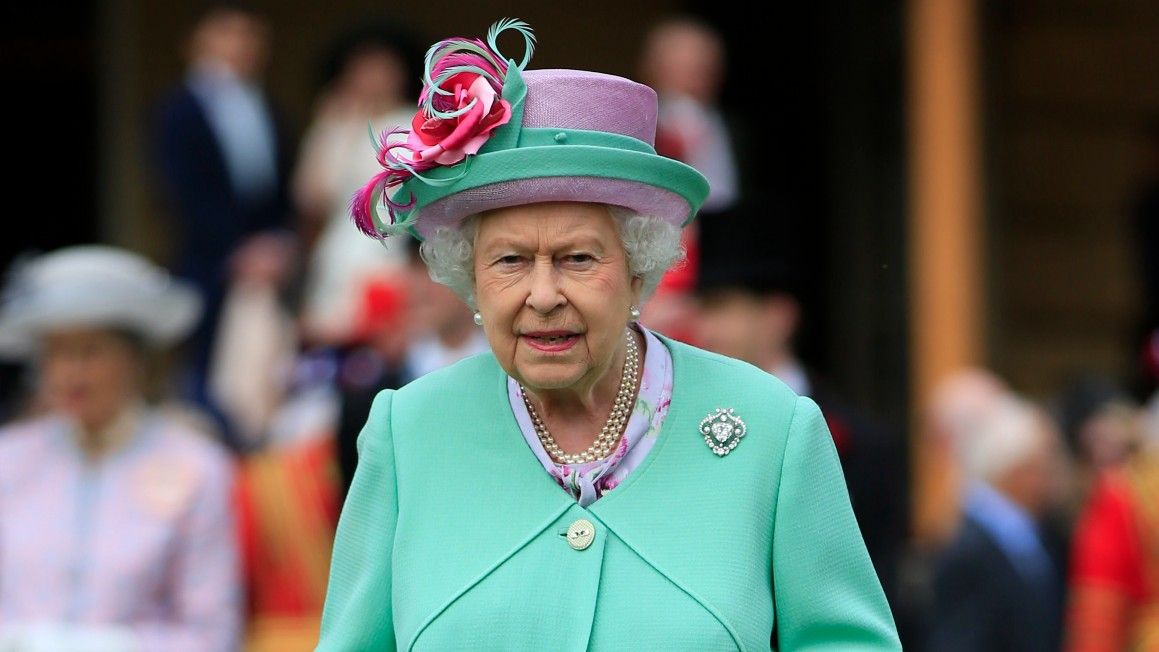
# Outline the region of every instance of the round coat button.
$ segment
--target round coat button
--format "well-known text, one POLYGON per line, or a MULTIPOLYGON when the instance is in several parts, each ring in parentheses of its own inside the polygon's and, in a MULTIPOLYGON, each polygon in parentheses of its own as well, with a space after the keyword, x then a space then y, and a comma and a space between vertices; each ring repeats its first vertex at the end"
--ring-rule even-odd
POLYGON ((578 519, 571 524, 567 530, 566 537, 568 544, 577 551, 584 550, 590 546, 594 539, 595 533, 594 525, 589 521, 585 519, 578 519))

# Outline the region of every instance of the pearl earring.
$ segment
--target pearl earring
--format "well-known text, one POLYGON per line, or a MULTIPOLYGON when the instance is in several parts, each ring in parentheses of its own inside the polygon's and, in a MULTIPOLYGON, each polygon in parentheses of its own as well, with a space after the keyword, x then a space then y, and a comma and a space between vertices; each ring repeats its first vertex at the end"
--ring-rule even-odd
POLYGON ((633 321, 638 320, 641 316, 641 312, 639 308, 633 305, 630 309, 630 316, 633 321))
POLYGON ((483 326, 483 318, 480 312, 476 311, 473 316, 474 323, 478 326, 483 326))

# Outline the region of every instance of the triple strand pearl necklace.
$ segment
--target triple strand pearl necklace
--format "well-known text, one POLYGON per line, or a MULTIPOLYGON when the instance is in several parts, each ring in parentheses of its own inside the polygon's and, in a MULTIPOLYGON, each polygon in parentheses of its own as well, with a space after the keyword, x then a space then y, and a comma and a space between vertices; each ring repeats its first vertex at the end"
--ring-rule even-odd
POLYGON ((618 444, 634 406, 638 374, 640 366, 639 350, 633 335, 629 331, 625 360, 619 390, 607 421, 591 446, 582 452, 570 454, 563 451, 549 432, 529 400, 527 390, 520 384, 520 390, 537 435, 540 441, 551 458, 556 461, 568 464, 578 464, 600 460, 611 454, 618 444))

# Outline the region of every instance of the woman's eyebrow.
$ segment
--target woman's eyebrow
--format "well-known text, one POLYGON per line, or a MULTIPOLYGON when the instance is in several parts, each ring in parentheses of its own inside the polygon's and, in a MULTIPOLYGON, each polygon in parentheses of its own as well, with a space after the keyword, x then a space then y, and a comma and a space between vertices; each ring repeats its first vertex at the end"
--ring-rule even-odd
POLYGON ((525 242, 509 237, 498 237, 479 249, 483 252, 490 253, 499 250, 523 250, 529 248, 525 242))
MULTIPOLYGON (((593 235, 583 234, 572 236, 564 236, 552 245, 552 249, 558 251, 580 248, 595 250, 601 252, 605 249, 599 238, 593 235)), ((501 251, 515 251, 538 250, 538 244, 530 245, 525 241, 501 236, 479 248, 479 252, 488 255, 501 251)))

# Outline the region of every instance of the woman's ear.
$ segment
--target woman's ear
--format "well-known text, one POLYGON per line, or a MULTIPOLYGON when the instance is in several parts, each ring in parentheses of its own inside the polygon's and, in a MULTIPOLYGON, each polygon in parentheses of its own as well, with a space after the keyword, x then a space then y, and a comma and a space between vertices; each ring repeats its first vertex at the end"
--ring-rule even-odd
POLYGON ((644 281, 643 276, 633 276, 631 282, 631 286, 632 305, 640 308, 642 290, 644 281))

